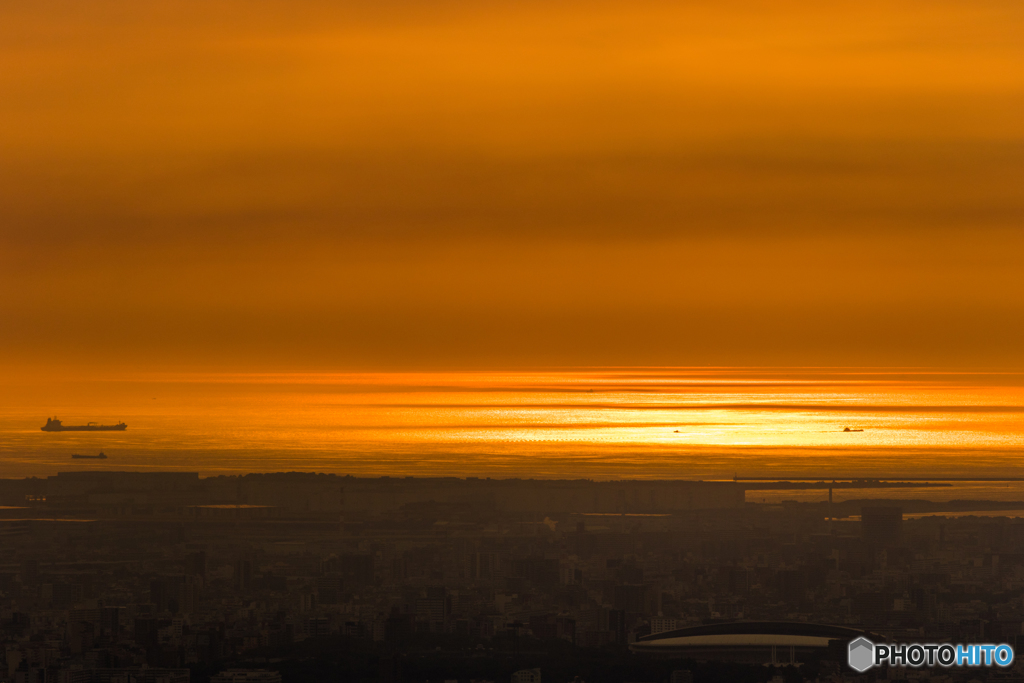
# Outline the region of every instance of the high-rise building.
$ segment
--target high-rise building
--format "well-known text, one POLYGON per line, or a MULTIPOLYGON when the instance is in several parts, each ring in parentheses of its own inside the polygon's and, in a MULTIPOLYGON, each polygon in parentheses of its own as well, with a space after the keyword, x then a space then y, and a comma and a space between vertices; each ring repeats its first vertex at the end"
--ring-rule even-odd
POLYGON ((244 558, 240 558, 235 562, 234 581, 236 591, 245 592, 249 591, 252 587, 253 570, 252 561, 244 558))
POLYGON ((467 577, 471 579, 490 579, 494 577, 494 570, 496 563, 495 553, 477 552, 468 554, 468 558, 467 577))
POLYGON ((372 555, 364 554, 346 554, 337 559, 340 572, 344 578, 347 585, 360 586, 373 584, 375 575, 374 568, 374 559, 372 555))
POLYGON ((664 617, 658 616, 660 617, 652 617, 650 621, 651 631, 652 635, 676 630, 677 626, 677 620, 673 618, 664 617))
POLYGON ((533 669, 525 669, 514 672, 511 677, 511 683, 541 683, 541 671, 538 667, 533 669))
POLYGON ((210 678, 210 683, 281 683, 282 678, 280 672, 261 669, 229 669, 215 675, 210 678))
POLYGON ((197 551, 186 556, 186 574, 190 575, 199 576, 205 583, 207 576, 207 557, 205 551, 197 551))
POLYGON ((898 507, 861 507, 861 518, 862 536, 866 541, 883 545, 896 545, 902 543, 902 529, 903 523, 902 508, 898 507))

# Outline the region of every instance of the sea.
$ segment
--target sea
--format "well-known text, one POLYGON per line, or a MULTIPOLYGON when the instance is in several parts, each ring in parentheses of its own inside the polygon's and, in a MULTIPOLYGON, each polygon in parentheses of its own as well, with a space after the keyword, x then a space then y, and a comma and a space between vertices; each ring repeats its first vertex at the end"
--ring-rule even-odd
MULTIPOLYGON (((137 372, 98 376, 0 377, 0 478, 42 477, 73 470, 195 471, 204 477, 238 473, 295 471, 349 474, 354 476, 726 480, 753 478, 948 480, 943 488, 835 490, 835 500, 866 497, 1024 501, 1024 373, 1011 371, 943 370, 924 368, 712 368, 604 367, 505 371, 293 373, 137 372), (65 425, 127 422, 126 432, 46 432, 40 430, 48 417, 60 418, 65 425), (95 455, 104 452, 106 460, 73 459, 72 454, 95 455)), ((747 494, 752 501, 821 500, 825 490, 770 490, 747 494)))

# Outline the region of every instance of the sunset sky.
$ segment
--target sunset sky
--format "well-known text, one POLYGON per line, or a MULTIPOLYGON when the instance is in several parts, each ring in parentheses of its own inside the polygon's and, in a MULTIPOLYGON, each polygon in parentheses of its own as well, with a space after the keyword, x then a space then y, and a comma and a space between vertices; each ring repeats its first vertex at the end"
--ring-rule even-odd
POLYGON ((590 365, 911 365, 1020 367, 1024 333, 1024 4, 1018 2, 489 2, 217 2, 5 2, 0 12, 0 365, 18 366, 274 369, 362 369, 590 365))

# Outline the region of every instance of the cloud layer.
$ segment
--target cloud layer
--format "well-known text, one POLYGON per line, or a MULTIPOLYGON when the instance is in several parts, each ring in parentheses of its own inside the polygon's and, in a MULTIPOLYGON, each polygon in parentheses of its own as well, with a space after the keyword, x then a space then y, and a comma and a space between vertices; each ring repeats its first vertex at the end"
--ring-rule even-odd
POLYGON ((1024 182, 1024 11, 1018 3, 790 4, 556 3, 316 4, 214 2, 166 6, 115 3, 9 3, 0 14, 0 353, 25 366, 61 357, 70 363, 127 362, 140 366, 359 367, 566 364, 859 364, 1019 365, 1024 316, 1024 182))

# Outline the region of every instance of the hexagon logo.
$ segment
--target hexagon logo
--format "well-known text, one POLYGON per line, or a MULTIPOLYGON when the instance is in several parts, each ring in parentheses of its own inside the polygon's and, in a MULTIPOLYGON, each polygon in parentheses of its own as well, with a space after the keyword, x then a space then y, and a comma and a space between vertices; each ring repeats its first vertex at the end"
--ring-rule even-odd
POLYGON ((861 674, 872 666, 874 662, 874 644, 862 636, 850 642, 848 648, 848 663, 851 668, 861 674))

